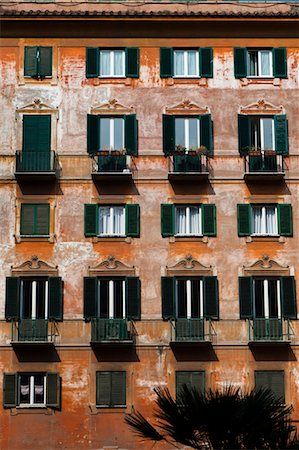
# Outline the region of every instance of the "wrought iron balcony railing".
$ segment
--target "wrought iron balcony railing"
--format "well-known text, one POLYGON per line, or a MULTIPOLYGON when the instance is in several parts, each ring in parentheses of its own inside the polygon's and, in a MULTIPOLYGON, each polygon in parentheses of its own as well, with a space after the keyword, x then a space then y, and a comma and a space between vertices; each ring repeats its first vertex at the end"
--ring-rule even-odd
POLYGON ((131 157, 128 155, 116 155, 110 154, 106 155, 105 154, 99 155, 94 158, 93 172, 96 173, 102 173, 100 172, 109 173, 117 172, 122 173, 130 173, 132 169, 131 164, 131 157))
POLYGON ((274 154, 270 155, 264 154, 259 154, 255 155, 249 155, 245 156, 245 173, 262 173, 260 174, 267 173, 284 173, 285 169, 284 168, 284 164, 283 155, 278 155, 274 154))
POLYGON ((95 343, 108 342, 118 342, 133 341, 134 334, 133 329, 133 323, 126 319, 113 319, 91 318, 91 342, 95 343))
POLYGON ((58 334, 57 326, 54 321, 50 321, 46 319, 21 319, 17 321, 12 321, 12 343, 54 343, 55 338, 58 334))
POLYGON ((212 342, 212 337, 215 333, 210 320, 207 320, 203 318, 189 318, 191 319, 183 318, 178 318, 171 322, 171 342, 212 342))
POLYGON ((206 155, 194 155, 184 154, 182 155, 173 155, 169 157, 169 172, 174 174, 177 173, 187 173, 185 174, 191 173, 206 174, 209 172, 208 165, 208 159, 206 155))
POLYGON ((253 342, 264 341, 272 342, 275 341, 290 341, 292 333, 289 319, 273 318, 257 318, 249 320, 248 324, 249 334, 249 341, 253 342))
POLYGON ((39 173, 52 172, 56 172, 56 156, 54 151, 29 151, 31 152, 23 151, 16 151, 16 173, 30 173, 35 172, 39 173))

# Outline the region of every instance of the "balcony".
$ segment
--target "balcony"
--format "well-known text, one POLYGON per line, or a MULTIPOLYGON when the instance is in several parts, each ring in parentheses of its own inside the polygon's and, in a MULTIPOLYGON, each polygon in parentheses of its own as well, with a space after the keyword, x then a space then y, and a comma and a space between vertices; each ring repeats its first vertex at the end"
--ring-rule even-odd
POLYGON ((216 334, 212 325, 212 322, 207 320, 203 318, 193 318, 191 319, 179 318, 171 322, 171 345, 196 345, 207 346, 211 345, 212 341, 212 336, 216 334))
POLYGON ((206 155, 198 155, 184 154, 182 155, 173 155, 169 157, 168 179, 174 181, 194 181, 198 182, 203 181, 207 181, 209 176, 208 159, 206 155))
POLYGON ((94 156, 93 162, 92 177, 94 181, 116 181, 127 182, 132 180, 132 161, 131 156, 128 155, 106 154, 94 156))
POLYGON ((110 319, 93 318, 91 321, 91 344, 94 346, 108 345, 111 346, 129 346, 134 344, 135 331, 132 322, 126 319, 110 319))
POLYGON ((291 341, 291 337, 293 334, 290 323, 289 319, 273 318, 257 318, 248 321, 249 345, 253 346, 263 344, 261 345, 274 344, 285 345, 289 345, 291 341))
POLYGON ((244 179, 250 181, 276 181, 284 179, 285 173, 283 155, 269 154, 265 154, 249 155, 245 156, 245 168, 244 179))
POLYGON ((12 321, 12 338, 11 342, 12 346, 16 347, 35 346, 54 346, 56 337, 58 336, 58 331, 57 326, 55 322, 44 319, 21 319, 17 321, 12 321))
POLYGON ((38 151, 30 152, 16 151, 16 166, 15 177, 19 180, 28 180, 45 181, 47 180, 52 181, 57 178, 57 159, 56 155, 54 151, 45 152, 38 151))

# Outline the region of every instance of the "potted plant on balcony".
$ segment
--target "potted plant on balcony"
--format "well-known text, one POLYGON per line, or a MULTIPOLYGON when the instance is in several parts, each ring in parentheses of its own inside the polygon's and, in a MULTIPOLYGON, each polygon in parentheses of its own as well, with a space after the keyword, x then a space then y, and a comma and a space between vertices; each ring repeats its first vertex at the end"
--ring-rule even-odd
POLYGON ((260 156, 261 154, 261 149, 260 147, 252 146, 250 148, 249 146, 248 152, 249 156, 260 156))
POLYGON ((276 154, 275 150, 271 149, 265 149, 264 154, 266 156, 275 156, 276 154))
POLYGON ((184 146, 180 145, 175 145, 175 153, 173 154, 178 155, 185 155, 186 153, 186 148, 184 146))

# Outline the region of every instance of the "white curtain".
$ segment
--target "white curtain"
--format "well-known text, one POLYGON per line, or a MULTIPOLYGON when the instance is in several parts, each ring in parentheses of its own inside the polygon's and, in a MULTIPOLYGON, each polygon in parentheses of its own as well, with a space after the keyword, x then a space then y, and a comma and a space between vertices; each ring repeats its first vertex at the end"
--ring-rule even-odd
POLYGON ((124 223, 124 208, 122 207, 114 207, 113 210, 113 234, 119 235, 123 235, 125 234, 124 223))
POLYGON ((273 234, 278 234, 277 226, 276 209, 275 207, 267 207, 266 210, 266 234, 275 235, 273 234))
POLYGON ((110 212, 110 208, 108 207, 100 207, 99 210, 99 230, 100 234, 109 234, 109 230, 110 212))
POLYGON ((124 52, 120 50, 115 50, 114 53, 114 74, 112 74, 116 76, 120 76, 124 75, 123 70, 123 58, 124 52))
POLYGON ((197 52, 195 51, 188 51, 188 75, 191 76, 196 76, 197 72, 196 61, 197 58, 196 57, 197 52))
POLYGON ((187 230, 186 225, 186 208, 184 207, 177 207, 176 210, 176 234, 186 234, 187 230))
POLYGON ((262 208, 260 207, 253 207, 252 210, 252 220, 253 230, 253 234, 263 234, 262 219, 262 208))
POLYGON ((277 221, 277 212, 275 206, 268 206, 264 207, 252 207, 252 213, 253 233, 263 235, 274 235, 278 234, 277 221))
POLYGON ((100 54, 100 74, 103 76, 107 76, 111 75, 110 72, 110 51, 101 51, 100 54))
POLYGON ((260 65, 261 63, 260 71, 260 75, 265 76, 269 76, 270 74, 270 52, 268 51, 261 51, 260 54, 260 65))
POLYGON ((200 212, 200 208, 196 207, 190 207, 190 234, 194 234, 197 235, 201 234, 200 212))
POLYGON ((42 385, 35 385, 34 389, 35 395, 43 395, 44 390, 44 386, 42 385))
POLYGON ((182 51, 175 51, 175 71, 174 71, 176 76, 183 76, 184 74, 184 52, 182 51))
POLYGON ((29 385, 21 385, 20 389, 22 397, 23 396, 25 396, 29 394, 29 385))

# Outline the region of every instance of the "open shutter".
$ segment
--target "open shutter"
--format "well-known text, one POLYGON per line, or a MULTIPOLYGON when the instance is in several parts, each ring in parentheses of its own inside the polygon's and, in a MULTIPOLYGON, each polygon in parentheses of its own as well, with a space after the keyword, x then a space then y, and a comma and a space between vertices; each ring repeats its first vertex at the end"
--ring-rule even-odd
POLYGON ((85 236, 96 236, 98 231, 98 205, 96 204, 85 204, 84 207, 84 232, 85 236))
POLYGON ((48 204, 41 204, 35 206, 36 212, 36 223, 35 234, 41 236, 48 236, 49 234, 49 229, 50 209, 50 205, 48 204))
POLYGON ((265 389, 269 389, 277 399, 281 399, 284 403, 285 399, 284 376, 284 371, 255 371, 255 390, 265 389))
POLYGON ((3 404, 4 408, 11 408, 16 407, 17 403, 17 389, 18 375, 14 373, 4 373, 3 384, 3 404))
POLYGON ((175 117, 171 115, 163 114, 163 151, 165 155, 170 155, 174 153, 175 149, 175 117))
POLYGON ((296 293, 296 289, 295 280, 293 276, 281 276, 280 279, 281 296, 282 302, 282 307, 283 317, 291 319, 297 319, 296 293))
POLYGON ((84 318, 85 320, 89 320, 97 316, 98 293, 98 284, 97 277, 84 277, 84 318))
POLYGON ((251 205, 247 204, 238 204, 237 207, 238 232, 238 236, 250 236, 251 234, 251 205))
POLYGON ((5 312, 5 316, 6 320, 19 320, 19 312, 20 290, 20 278, 16 277, 6 277, 6 291, 5 312))
POLYGON ((38 47, 34 46, 35 47, 28 47, 26 46, 24 50, 24 76, 32 77, 36 77, 38 73, 37 64, 37 51, 38 47))
POLYGON ((47 373, 46 376, 46 401, 47 407, 55 408, 56 409, 60 409, 61 399, 61 381, 60 377, 58 373, 47 373))
POLYGON ((138 154, 137 137, 137 125, 136 114, 128 114, 130 115, 125 115, 125 143, 126 153, 129 155, 137 156, 138 154))
POLYGON ((281 115, 279 114, 274 116, 275 134, 275 145, 276 153, 278 154, 287 155, 288 153, 288 127, 286 115, 281 115))
POLYGON ((61 277, 49 277, 48 281, 49 297, 49 320, 62 321, 63 319, 63 282, 61 277))
POLYGON ((38 71, 38 75, 42 78, 47 76, 50 77, 52 76, 52 47, 39 47, 38 71))
POLYGON ((272 49, 273 61, 273 73, 274 77, 281 78, 287 78, 287 59, 286 48, 281 47, 279 48, 274 48, 272 49))
POLYGON ((140 288, 140 281, 138 277, 126 277, 126 298, 127 318, 130 320, 140 320, 141 316, 140 288))
POLYGON ((250 120, 249 116, 241 114, 239 114, 238 117, 238 138, 239 152, 241 156, 248 154, 251 142, 250 135, 250 120))
POLYGON ((167 48, 164 47, 160 48, 160 77, 162 78, 173 77, 173 48, 167 48))
POLYGON ((242 48, 236 47, 238 48, 234 48, 234 74, 235 78, 245 78, 247 75, 247 50, 246 48, 242 48))
POLYGON ((126 372, 122 371, 123 372, 112 372, 111 375, 111 406, 116 407, 121 407, 126 406, 126 372))
POLYGON ((162 277, 161 279, 162 297, 162 317, 166 320, 175 318, 175 278, 173 277, 162 277))
POLYGON ((161 207, 161 233, 163 237, 173 236, 175 231, 175 206, 170 204, 162 204, 161 207))
POLYGON ((98 77, 99 75, 99 49, 97 48, 87 47, 86 50, 86 77, 89 78, 98 77))
POLYGON ((202 48, 200 49, 201 55, 200 62, 201 60, 201 69, 200 74, 202 77, 211 78, 213 77, 213 49, 209 47, 205 47, 207 48, 202 48))
POLYGON ((293 236, 293 234, 292 205, 288 204, 279 204, 277 205, 278 211, 278 226, 279 234, 282 236, 293 236))
POLYGON ((140 208, 138 204, 126 204, 125 207, 125 213, 126 231, 126 236, 133 237, 139 237, 140 235, 140 208))
POLYGON ((20 230, 20 234, 23 236, 29 235, 33 235, 34 233, 35 211, 35 205, 27 204, 22 204, 21 207, 21 213, 20 230))
POLYGON ((239 277, 239 293, 240 315, 240 319, 251 319, 253 316, 253 286, 252 277, 239 277))
POLYGON ((134 47, 130 47, 125 49, 126 63, 126 77, 137 78, 139 77, 139 48, 134 47))
POLYGON ((96 372, 96 405, 99 406, 111 406, 111 372, 96 372))
POLYGON ((100 147, 100 139, 99 130, 100 124, 98 116, 90 114, 88 114, 87 117, 87 150, 90 155, 94 155, 95 154, 99 151, 100 147))
POLYGON ((202 207, 202 234, 206 236, 216 236, 216 206, 213 204, 202 204, 201 209, 202 207))
POLYGON ((206 147, 208 155, 213 155, 213 150, 212 129, 212 124, 211 115, 209 114, 205 114, 200 116, 200 145, 206 147))
POLYGON ((218 289, 218 282, 217 277, 213 276, 206 276, 203 278, 204 290, 204 317, 207 319, 214 319, 219 320, 219 312, 218 289))

